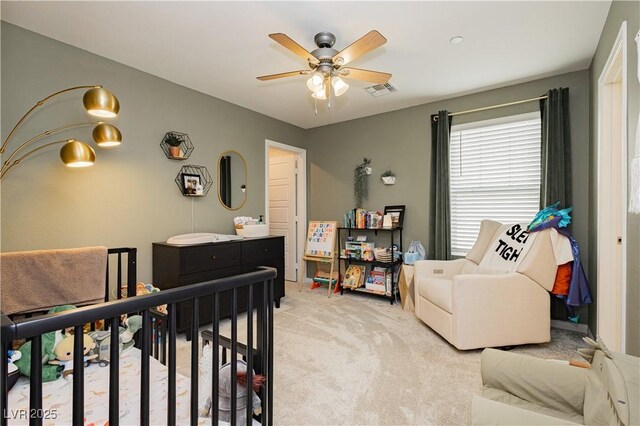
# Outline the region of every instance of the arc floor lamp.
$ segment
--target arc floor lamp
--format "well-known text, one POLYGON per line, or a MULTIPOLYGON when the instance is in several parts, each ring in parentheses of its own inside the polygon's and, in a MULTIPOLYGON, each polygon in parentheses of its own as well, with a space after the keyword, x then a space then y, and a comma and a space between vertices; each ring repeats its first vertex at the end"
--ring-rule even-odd
MULTIPOLYGON (((33 144, 42 139, 68 129, 89 126, 94 126, 92 134, 95 143, 101 148, 117 146, 122 143, 122 135, 118 128, 103 121, 70 124, 45 131, 29 139, 14 150, 3 163, 0 169, 0 179, 4 178, 8 171, 19 164, 25 159, 35 153, 51 146, 64 143, 60 151, 60 158, 67 167, 84 167, 93 165, 95 161, 95 151, 86 143, 72 138, 49 142, 33 148, 33 144)), ((115 95, 100 85, 86 85, 68 88, 54 93, 36 103, 18 122, 11 131, 0 147, 0 155, 4 154, 9 142, 21 124, 38 108, 52 98, 71 91, 87 89, 83 97, 83 104, 86 111, 91 115, 102 118, 112 118, 117 116, 120 108, 119 102, 115 95)))

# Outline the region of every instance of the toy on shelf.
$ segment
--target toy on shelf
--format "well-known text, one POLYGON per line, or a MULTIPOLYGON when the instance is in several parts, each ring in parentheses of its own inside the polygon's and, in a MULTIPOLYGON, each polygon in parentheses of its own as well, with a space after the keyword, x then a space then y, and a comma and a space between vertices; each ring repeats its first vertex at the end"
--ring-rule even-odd
POLYGON ((350 265, 346 270, 344 279, 342 283, 343 287, 354 289, 361 287, 364 283, 365 277, 365 272, 366 268, 362 265, 350 265))

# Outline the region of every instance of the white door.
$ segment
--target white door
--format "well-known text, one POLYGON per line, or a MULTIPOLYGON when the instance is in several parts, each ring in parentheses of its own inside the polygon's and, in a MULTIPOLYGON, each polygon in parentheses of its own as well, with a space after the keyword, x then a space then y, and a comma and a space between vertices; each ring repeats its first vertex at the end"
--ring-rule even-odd
POLYGON ((297 214, 296 208, 297 204, 296 199, 296 161, 297 157, 295 154, 271 148, 269 152, 269 220, 270 234, 284 236, 285 248, 285 281, 297 281, 297 236, 296 232, 297 226, 296 220, 297 214))
POLYGON ((615 351, 624 352, 625 348, 626 300, 625 294, 626 286, 625 262, 626 244, 624 240, 626 232, 626 190, 627 170, 626 148, 627 144, 626 99, 626 25, 623 26, 608 61, 599 80, 598 101, 599 128, 598 141, 597 244, 598 257, 597 276, 597 334, 601 336, 609 348, 615 351))

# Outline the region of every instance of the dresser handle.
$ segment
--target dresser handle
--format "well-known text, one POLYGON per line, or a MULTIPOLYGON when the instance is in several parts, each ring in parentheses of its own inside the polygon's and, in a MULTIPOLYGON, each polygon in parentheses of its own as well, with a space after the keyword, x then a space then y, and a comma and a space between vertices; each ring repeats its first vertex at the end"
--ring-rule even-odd
POLYGON ((268 252, 268 249, 266 248, 265 247, 264 252, 268 252))
POLYGON ((214 260, 216 259, 216 256, 212 256, 211 259, 214 260))

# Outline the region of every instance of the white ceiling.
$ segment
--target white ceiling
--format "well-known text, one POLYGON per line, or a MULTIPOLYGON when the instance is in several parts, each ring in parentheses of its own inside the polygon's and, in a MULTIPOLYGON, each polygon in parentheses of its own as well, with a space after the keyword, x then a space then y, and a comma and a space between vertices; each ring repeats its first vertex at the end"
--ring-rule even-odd
POLYGON ((2 19, 6 21, 199 91, 303 128, 310 128, 399 109, 441 99, 587 68, 591 62, 611 1, 461 2, 204 2, 13 2, 2 1, 2 19), (303 76, 267 82, 259 82, 255 76, 304 69, 304 61, 267 37, 268 33, 283 32, 310 51, 314 49, 313 36, 320 31, 330 31, 338 38, 334 47, 341 50, 374 28, 388 39, 388 44, 350 63, 355 67, 393 73, 391 82, 398 86, 399 92, 374 99, 362 89, 370 84, 348 79, 351 89, 335 101, 331 111, 319 101, 317 117, 303 76), (453 46, 448 40, 455 35, 463 35, 464 42, 453 46))

